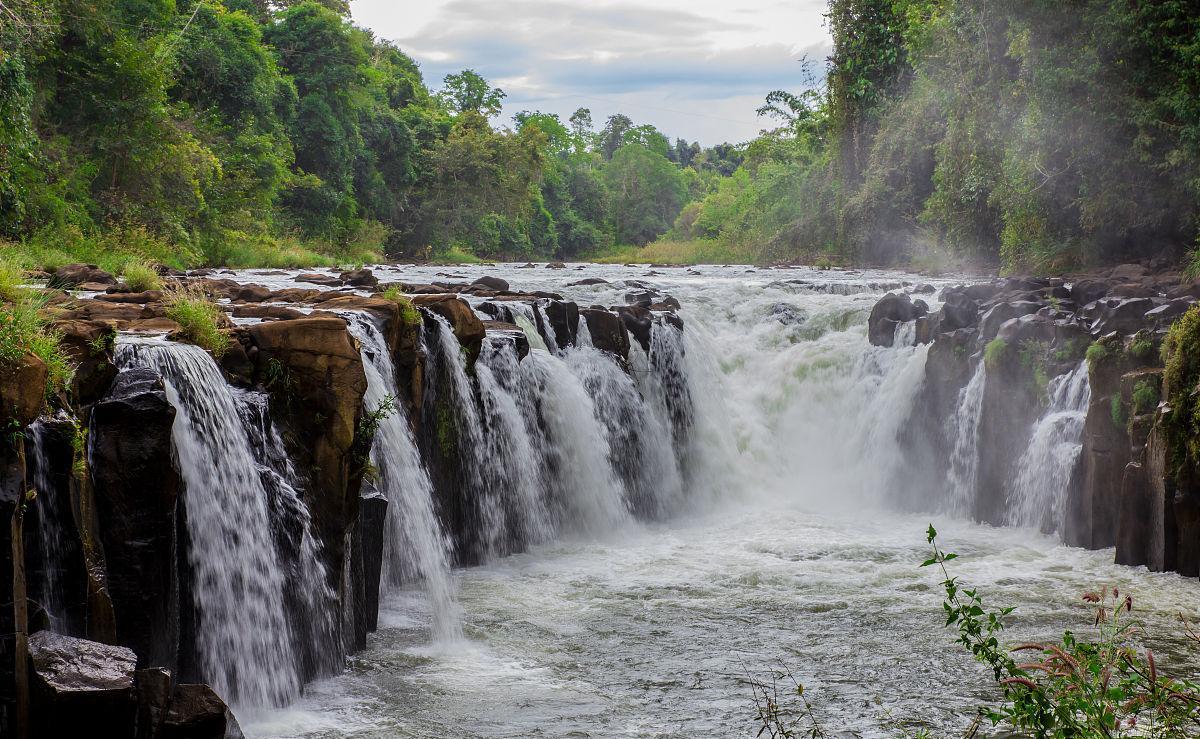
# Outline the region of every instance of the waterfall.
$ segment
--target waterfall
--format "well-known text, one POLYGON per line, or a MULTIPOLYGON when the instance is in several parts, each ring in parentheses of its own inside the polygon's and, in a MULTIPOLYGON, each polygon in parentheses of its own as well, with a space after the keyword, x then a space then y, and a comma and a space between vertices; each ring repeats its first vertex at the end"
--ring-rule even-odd
POLYGON ((307 663, 303 674, 308 676, 332 673, 340 667, 343 655, 339 623, 336 617, 337 596, 329 582, 323 560, 322 544, 314 535, 310 512, 295 487, 298 477, 277 428, 270 422, 268 396, 257 393, 244 393, 239 409, 255 458, 266 463, 259 468, 261 481, 267 493, 277 546, 287 564, 285 582, 292 584, 284 590, 291 607, 304 615, 303 619, 294 619, 295 639, 307 663))
POLYGON ((434 637, 442 641, 454 640, 462 634, 454 599, 449 564, 450 542, 443 532, 434 509, 432 485, 420 459, 403 402, 395 400, 398 389, 391 353, 381 333, 369 317, 360 313, 347 313, 350 331, 359 340, 368 385, 364 400, 367 410, 372 411, 392 405, 394 410, 380 418, 370 453, 371 462, 376 472, 376 484, 388 501, 385 526, 383 583, 393 591, 412 579, 423 581, 432 612, 434 637))
POLYGON ((976 476, 979 460, 978 441, 986 377, 986 363, 982 356, 967 386, 959 392, 957 408, 952 423, 952 438, 954 445, 947 477, 950 494, 950 511, 958 516, 970 515, 975 497, 976 476))
POLYGON ((522 363, 526 383, 538 394, 537 402, 545 428, 547 471, 551 479, 552 496, 557 502, 562 528, 596 536, 613 530, 629 519, 620 481, 612 468, 605 427, 598 418, 594 401, 580 380, 563 359, 541 352, 531 352, 522 363))
POLYGON ((538 399, 526 382, 514 342, 507 340, 496 340, 489 337, 484 343, 482 352, 475 369, 487 432, 487 457, 496 462, 491 466, 498 478, 491 482, 507 492, 506 507, 516 520, 510 535, 526 546, 548 540, 554 532, 554 523, 551 516, 545 474, 547 463, 544 452, 547 442, 538 424, 538 399))
MULTIPOLYGON (((591 397, 596 417, 600 421, 608 450, 608 463, 624 486, 623 505, 643 518, 662 518, 677 507, 683 496, 682 481, 672 444, 673 431, 664 414, 654 413, 631 376, 610 356, 581 342, 580 346, 566 351, 562 357, 568 368, 580 381, 591 397)), ((581 339, 586 336, 585 323, 581 318, 579 334, 581 339)))
POLYGON ((26 436, 26 451, 33 473, 31 477, 32 488, 37 493, 36 504, 41 570, 41 587, 35 596, 48 615, 52 630, 61 631, 65 621, 65 604, 63 600, 63 587, 60 582, 61 574, 67 565, 68 545, 62 525, 70 515, 69 511, 62 510, 62 504, 52 472, 53 463, 49 457, 47 437, 49 430, 39 418, 28 429, 26 436))
MULTIPOLYGON (((305 675, 295 645, 298 628, 306 639, 313 613, 292 613, 285 589, 286 577, 273 532, 271 495, 264 484, 265 469, 257 462, 251 433, 244 422, 248 405, 257 402, 255 394, 231 389, 211 357, 198 347, 156 339, 120 338, 116 357, 120 367, 143 366, 156 370, 163 379, 168 399, 177 412, 172 432, 175 461, 184 485, 183 500, 186 511, 193 598, 197 614, 196 644, 199 667, 204 678, 228 702, 247 707, 285 704, 297 698, 305 675)), ((303 507, 291 486, 282 484, 274 491, 284 507, 303 507)), ((308 585, 318 589, 328 579, 322 569, 308 585)), ((301 597, 305 602, 322 602, 320 591, 301 597)))
POLYGON ((1047 389, 1048 407, 1032 428, 1030 442, 1017 464, 1017 474, 1008 497, 1008 523, 1012 525, 1038 527, 1048 532, 1062 530, 1066 496, 1073 472, 1082 450, 1082 433, 1091 396, 1086 360, 1071 372, 1054 378, 1047 389))

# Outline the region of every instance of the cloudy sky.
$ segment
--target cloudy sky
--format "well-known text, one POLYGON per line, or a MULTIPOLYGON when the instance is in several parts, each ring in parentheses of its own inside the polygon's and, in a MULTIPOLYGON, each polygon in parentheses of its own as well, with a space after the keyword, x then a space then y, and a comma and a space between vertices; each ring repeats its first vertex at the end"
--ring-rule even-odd
POLYGON ((411 0, 352 0, 355 22, 394 42, 420 62, 428 85, 438 88, 444 75, 470 66, 508 93, 501 122, 508 123, 513 113, 525 109, 568 115, 580 106, 590 108, 598 127, 609 114, 623 112, 639 123, 652 123, 668 135, 710 144, 751 139, 764 124, 753 112, 772 89, 801 90, 805 77, 799 59, 806 56, 820 65, 828 54, 829 40, 822 16, 827 0, 411 0))

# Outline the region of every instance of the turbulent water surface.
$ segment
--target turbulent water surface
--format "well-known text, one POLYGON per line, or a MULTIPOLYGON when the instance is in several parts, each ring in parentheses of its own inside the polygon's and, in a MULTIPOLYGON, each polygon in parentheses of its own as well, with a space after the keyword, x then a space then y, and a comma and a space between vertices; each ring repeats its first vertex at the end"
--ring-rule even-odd
MULTIPOLYGON (((617 516, 608 527, 583 524, 520 553, 451 574, 461 637, 433 622, 444 617, 420 588, 394 590, 383 605, 379 630, 343 674, 308 686, 304 698, 283 709, 241 717, 251 737, 740 737, 756 735, 750 681, 786 668, 803 684, 826 728, 874 736, 896 736, 896 725, 920 722, 946 737, 970 723, 976 705, 990 696, 986 674, 955 648, 942 625, 938 576, 917 566, 926 555, 924 532, 931 515, 897 514, 898 501, 948 513, 959 511, 977 442, 969 392, 964 393, 953 480, 931 480, 908 467, 896 439, 903 431, 924 376, 925 347, 871 348, 866 341, 866 316, 884 291, 924 281, 909 275, 702 267, 695 270, 600 267, 563 271, 505 267, 377 268, 380 279, 419 282, 498 274, 518 289, 557 291, 582 305, 623 303, 627 280, 641 280, 680 299, 686 329, 678 360, 686 371, 695 407, 694 423, 673 461, 643 483, 672 509, 655 524, 617 516), (603 277, 613 285, 567 287, 583 277, 603 277)), ((1111 564, 1113 552, 1069 549, 1029 528, 989 528, 938 515, 944 546, 961 554, 955 570, 997 604, 1018 606, 1012 637, 1052 636, 1067 626, 1085 632, 1092 617, 1077 596, 1106 583, 1134 593, 1141 616, 1158 628, 1160 661, 1182 669, 1193 658, 1183 640, 1173 639, 1175 615, 1199 602, 1200 582, 1111 564)), ((536 349, 527 372, 592 388, 595 414, 629 388, 605 377, 588 355, 557 358, 536 349)), ((481 378, 488 418, 515 418, 519 395, 500 391, 514 369, 510 358, 485 358, 481 378)), ((670 436, 665 410, 647 407, 643 423, 670 436)), ((631 363, 640 389, 655 377, 635 350, 631 363)), ((611 441, 621 432, 598 417, 596 433, 611 441)), ((238 278, 283 287, 278 277, 245 274, 238 278)), ((1037 486, 1022 478, 1023 502, 1037 486)), ((523 441, 516 458, 532 454, 523 441)))

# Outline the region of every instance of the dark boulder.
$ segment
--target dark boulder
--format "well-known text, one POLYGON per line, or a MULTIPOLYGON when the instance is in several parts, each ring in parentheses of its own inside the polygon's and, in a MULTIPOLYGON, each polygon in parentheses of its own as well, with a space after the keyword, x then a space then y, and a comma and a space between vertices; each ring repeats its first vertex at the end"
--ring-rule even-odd
POLYGON ((908 295, 899 293, 888 293, 873 308, 868 321, 868 336, 871 344, 875 346, 891 347, 894 342, 896 329, 899 325, 916 319, 926 313, 914 304, 908 295))
POLYGON ((1112 287, 1111 283, 1105 280, 1089 279, 1082 279, 1072 284, 1070 294, 1072 301, 1079 306, 1084 306, 1108 295, 1112 287))
POLYGON ((784 325, 794 325, 803 324, 808 317, 803 310, 786 303, 775 303, 770 310, 769 317, 784 325))
POLYGON ((343 284, 341 279, 328 275, 317 273, 301 273, 294 278, 294 282, 301 282, 331 287, 338 287, 343 284))
POLYGON ((971 298, 964 292, 943 293, 944 304, 939 312, 939 330, 944 331, 954 331, 959 329, 976 327, 979 317, 979 302, 971 298))
POLYGON ((116 618, 118 642, 134 649, 146 664, 175 668, 179 638, 179 610, 176 560, 177 500, 182 485, 172 459, 172 427, 176 416, 159 377, 153 370, 137 368, 119 372, 107 396, 97 403, 92 412, 91 463, 100 533, 108 571, 108 588, 116 618))
POLYGON ((272 294, 270 289, 260 285, 250 284, 235 289, 230 292, 230 298, 235 301, 246 303, 259 303, 269 299, 272 294))
POLYGON ((654 315, 649 309, 638 305, 615 306, 614 310, 620 318, 628 332, 639 344, 648 355, 650 349, 651 337, 654 315))
POLYGON ((561 348, 574 345, 578 329, 579 311, 577 303, 552 300, 540 307, 552 333, 556 347, 561 348))
POLYGON ((1089 323, 1089 329, 1094 336, 1101 336, 1114 332, 1124 335, 1132 334, 1148 325, 1146 314, 1159 305, 1154 300, 1146 297, 1132 298, 1120 298, 1110 297, 1098 300, 1084 307, 1082 315, 1089 323))
POLYGON ((136 713, 134 686, 137 655, 130 649, 42 631, 29 636, 32 737, 95 737, 99 739, 133 739, 136 713))
POLYGON ((371 269, 367 268, 360 268, 360 269, 342 272, 339 279, 345 284, 353 287, 370 288, 376 287, 380 282, 374 275, 371 269))
POLYGON ((613 355, 624 361, 628 361, 629 349, 629 335, 622 320, 617 314, 603 309, 589 308, 580 310, 580 316, 586 320, 592 344, 595 348, 613 355))
POLYGON ((470 284, 491 290, 501 292, 509 290, 509 283, 505 280, 492 276, 484 276, 477 279, 470 284))
POLYGON ((1147 274, 1147 268, 1138 264, 1123 264, 1115 267, 1110 271, 1109 275, 1112 279, 1125 281, 1141 279, 1147 274))
POLYGON ((108 286, 117 284, 118 280, 112 275, 93 264, 67 264, 54 270, 50 283, 50 287, 75 287, 89 283, 100 286, 101 291, 108 286))
POLYGON ((159 739, 227 739, 227 733, 240 734, 240 728, 234 733, 228 730, 237 725, 223 700, 206 684, 178 684, 173 692, 169 708, 161 725, 159 739))
POLYGON ((601 278, 594 277, 590 278, 586 278, 573 282, 568 283, 568 286, 582 286, 605 285, 610 284, 608 281, 601 278))
POLYGON ((550 269, 566 269, 566 264, 562 262, 554 261, 556 262, 550 262, 545 265, 545 268, 550 269))

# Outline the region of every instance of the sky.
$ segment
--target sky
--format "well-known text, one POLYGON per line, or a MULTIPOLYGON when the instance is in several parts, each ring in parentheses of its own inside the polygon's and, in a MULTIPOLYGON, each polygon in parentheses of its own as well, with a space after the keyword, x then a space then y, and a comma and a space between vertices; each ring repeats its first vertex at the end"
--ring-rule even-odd
POLYGON ((395 43, 420 63, 427 85, 436 90, 445 74, 471 67, 508 94, 499 123, 508 124, 516 111, 533 110, 559 114, 564 121, 579 107, 590 108, 597 128, 613 113, 623 112, 639 124, 651 123, 669 136, 708 145, 749 140, 768 124, 753 112, 772 89, 800 91, 807 80, 800 59, 807 57, 820 67, 829 53, 830 40, 823 19, 826 0, 352 0, 354 22, 395 43))

